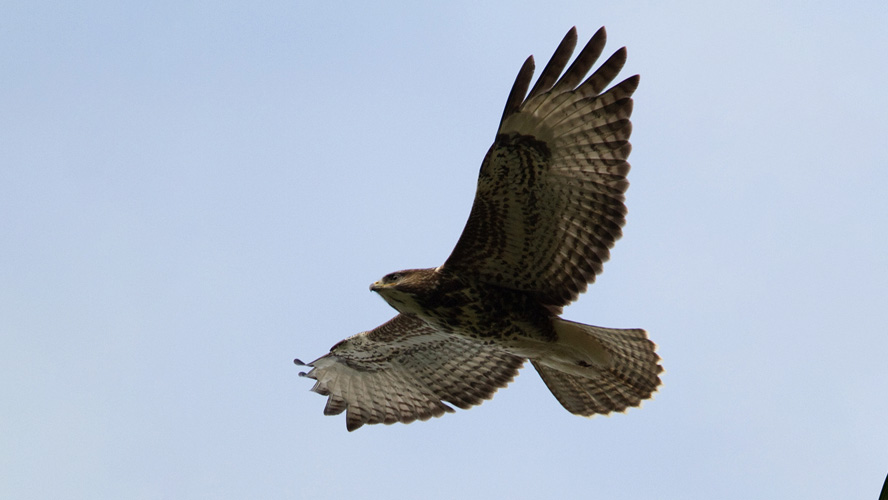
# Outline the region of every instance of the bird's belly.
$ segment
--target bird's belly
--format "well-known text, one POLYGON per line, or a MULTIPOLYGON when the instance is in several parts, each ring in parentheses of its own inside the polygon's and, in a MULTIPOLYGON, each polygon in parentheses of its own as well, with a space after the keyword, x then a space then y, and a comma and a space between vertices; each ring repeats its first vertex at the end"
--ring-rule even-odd
POLYGON ((510 350, 514 349, 516 356, 518 350, 532 350, 538 348, 538 344, 554 341, 555 337, 548 317, 529 314, 524 310, 499 307, 491 307, 487 305, 465 305, 460 307, 437 308, 424 311, 421 317, 441 330, 475 339, 490 344, 497 344, 510 350))
POLYGON ((552 314, 526 293, 463 279, 443 282, 434 292, 417 298, 416 307, 412 312, 441 330, 471 338, 485 343, 522 348, 522 338, 537 341, 553 341, 557 338, 551 324, 552 314))

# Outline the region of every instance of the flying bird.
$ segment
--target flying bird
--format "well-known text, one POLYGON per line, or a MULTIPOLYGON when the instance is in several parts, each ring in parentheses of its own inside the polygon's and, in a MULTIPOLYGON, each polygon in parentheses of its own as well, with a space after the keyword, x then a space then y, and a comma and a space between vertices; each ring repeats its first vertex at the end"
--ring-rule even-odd
POLYGON ((626 49, 622 47, 586 78, 605 47, 606 33, 602 26, 564 72, 578 40, 575 27, 568 32, 528 94, 534 70, 533 56, 526 59, 508 96, 496 137, 481 165, 476 194, 466 226, 447 261, 437 268, 400 270, 387 275, 369 286, 400 314, 378 327, 340 341, 325 355, 307 365, 296 358, 295 363, 311 369, 299 374, 317 381, 311 390, 328 397, 324 413, 331 416, 346 412, 346 426, 350 432, 366 424, 408 423, 454 412, 452 405, 465 410, 484 401, 512 381, 528 358, 559 403, 573 414, 588 416, 626 410, 649 398, 660 384, 660 358, 644 330, 602 328, 559 318, 562 308, 576 299, 600 272, 625 222, 624 194, 628 186, 632 99, 640 78, 636 74, 607 89, 626 62, 626 49))

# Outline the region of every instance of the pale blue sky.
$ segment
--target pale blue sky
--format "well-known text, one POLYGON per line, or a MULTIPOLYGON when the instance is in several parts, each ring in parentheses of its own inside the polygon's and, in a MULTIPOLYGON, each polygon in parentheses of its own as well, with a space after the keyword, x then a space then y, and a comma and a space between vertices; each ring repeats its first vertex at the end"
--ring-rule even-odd
POLYGON ((659 2, 452 2, 439 7, 326 2, 166 2, 134 3, 6 1, 0 7, 0 262, 0 498, 598 498, 623 499, 876 498, 888 469, 888 320, 888 127, 887 10, 883 2, 704 2, 667 6, 659 2), (324 398, 310 392, 292 358, 315 359, 345 336, 374 327, 395 313, 366 287, 388 271, 439 265, 451 251, 470 208, 479 164, 494 135, 513 78, 529 53, 542 65, 573 24, 584 43, 601 24, 609 29, 609 51, 630 47, 625 75, 642 74, 634 106, 628 225, 600 279, 564 316, 608 327, 644 327, 659 345, 666 371, 657 397, 624 415, 584 419, 565 412, 530 368, 483 406, 424 423, 365 427, 347 434, 343 417, 323 417, 324 398))

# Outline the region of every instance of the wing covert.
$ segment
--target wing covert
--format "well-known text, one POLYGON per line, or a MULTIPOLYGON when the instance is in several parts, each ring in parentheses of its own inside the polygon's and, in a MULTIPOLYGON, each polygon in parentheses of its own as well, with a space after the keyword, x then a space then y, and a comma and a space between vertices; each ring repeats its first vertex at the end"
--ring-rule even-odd
POLYGON ((496 138, 481 166, 475 199, 465 228, 443 269, 472 275, 485 282, 534 294, 543 303, 556 310, 574 300, 599 275, 612 247, 622 233, 626 211, 624 202, 629 164, 632 98, 639 81, 637 74, 601 93, 621 71, 626 59, 625 47, 617 51, 582 83, 603 50, 607 36, 601 27, 559 79, 577 42, 576 30, 571 28, 525 99, 533 71, 533 58, 526 60, 510 93, 496 138))
POLYGON ((307 364, 312 369, 302 375, 316 380, 313 391, 329 397, 324 410, 325 415, 335 415, 346 411, 347 430, 352 431, 366 424, 410 423, 416 420, 425 420, 455 411, 447 403, 466 409, 492 397, 496 390, 507 385, 517 374, 524 360, 495 347, 484 345, 459 336, 442 332, 413 316, 399 315, 375 329, 355 335, 336 344, 327 355, 307 364))

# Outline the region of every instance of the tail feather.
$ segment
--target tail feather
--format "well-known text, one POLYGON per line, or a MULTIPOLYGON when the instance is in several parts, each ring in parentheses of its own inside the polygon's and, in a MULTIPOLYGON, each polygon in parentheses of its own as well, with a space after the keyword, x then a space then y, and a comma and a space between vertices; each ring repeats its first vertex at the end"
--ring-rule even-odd
POLYGON ((532 364, 555 397, 571 413, 586 416, 621 411, 640 405, 642 401, 651 397, 661 383, 659 375, 663 370, 659 363, 660 357, 655 353, 656 345, 648 339, 645 331, 640 329, 610 329, 567 321, 559 318, 555 320, 554 326, 559 337, 558 343, 565 351, 573 354, 573 361, 566 360, 563 354, 557 362, 541 359, 532 360, 532 364))

